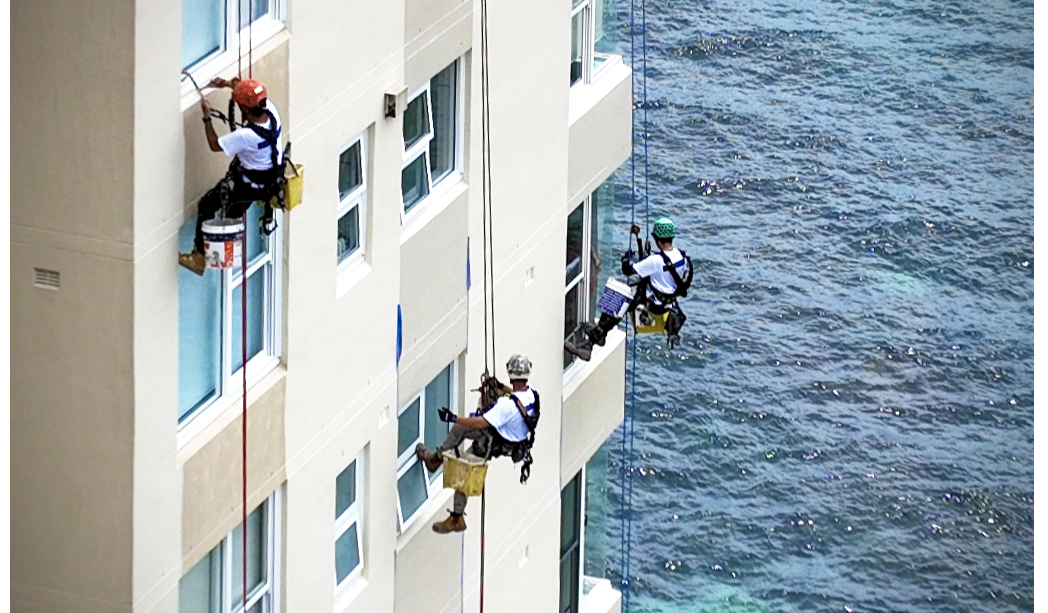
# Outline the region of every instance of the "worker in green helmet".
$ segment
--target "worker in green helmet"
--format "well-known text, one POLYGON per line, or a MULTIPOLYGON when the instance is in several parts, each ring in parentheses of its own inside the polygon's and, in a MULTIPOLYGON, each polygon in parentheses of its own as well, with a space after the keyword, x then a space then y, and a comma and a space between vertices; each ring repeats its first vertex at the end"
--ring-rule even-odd
MULTIPOLYGON (((679 332, 687 318, 677 303, 677 298, 686 296, 693 277, 691 260, 687 253, 675 247, 673 241, 676 235, 675 223, 668 217, 661 217, 655 220, 651 235, 658 251, 652 253, 649 245, 642 245, 639 237, 641 229, 635 225, 631 227, 631 236, 637 236, 639 262, 631 262, 632 249, 623 254, 621 261, 623 275, 640 277, 635 283, 634 297, 625 312, 634 312, 641 306, 652 315, 667 314, 665 328, 668 346, 672 348, 680 342, 679 332)), ((603 346, 608 333, 619 324, 622 318, 603 312, 597 324, 584 323, 580 326, 581 338, 578 342, 566 341, 564 346, 566 351, 586 361, 590 359, 593 345, 603 346)))

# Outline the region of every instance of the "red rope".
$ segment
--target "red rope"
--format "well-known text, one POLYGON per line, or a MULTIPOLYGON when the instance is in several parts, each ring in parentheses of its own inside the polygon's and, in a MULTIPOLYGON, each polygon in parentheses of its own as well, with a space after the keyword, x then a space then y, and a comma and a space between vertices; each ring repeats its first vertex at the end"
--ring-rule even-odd
POLYGON ((241 18, 242 16, 242 9, 241 0, 238 0, 237 5, 237 43, 238 65, 238 78, 242 78, 242 66, 241 64, 242 54, 240 34, 242 26, 241 18))
MULTIPOLYGON (((242 403, 242 529, 242 578, 243 610, 246 610, 247 594, 247 489, 247 422, 248 414, 247 391, 247 362, 248 358, 247 323, 247 286, 248 282, 247 273, 248 256, 247 243, 247 229, 245 224, 244 233, 241 240, 242 275, 241 280, 242 316, 242 403)), ((246 221, 246 208, 241 218, 246 221)))
POLYGON ((484 589, 485 567, 485 526, 486 504, 486 487, 482 488, 481 505, 481 516, 480 539, 481 550, 480 555, 480 605, 479 609, 481 613, 484 611, 484 589))

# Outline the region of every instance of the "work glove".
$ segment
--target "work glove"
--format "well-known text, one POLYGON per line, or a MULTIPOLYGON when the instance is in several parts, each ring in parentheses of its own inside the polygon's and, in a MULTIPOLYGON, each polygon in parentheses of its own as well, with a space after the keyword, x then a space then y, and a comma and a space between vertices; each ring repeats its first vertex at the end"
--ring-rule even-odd
POLYGON ((453 423, 457 421, 457 415, 446 407, 443 407, 438 410, 438 416, 440 420, 446 423, 453 423))
POLYGON ((621 264, 621 270, 624 275, 630 275, 634 273, 634 269, 630 260, 630 252, 624 252, 620 260, 621 264))

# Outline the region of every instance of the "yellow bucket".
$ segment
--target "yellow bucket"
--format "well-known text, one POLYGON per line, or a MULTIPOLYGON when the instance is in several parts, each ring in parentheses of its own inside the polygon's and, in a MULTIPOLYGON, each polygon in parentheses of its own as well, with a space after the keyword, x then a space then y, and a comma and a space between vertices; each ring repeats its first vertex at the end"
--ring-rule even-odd
POLYGON ((483 491, 487 468, 487 464, 483 459, 467 454, 461 458, 455 456, 454 452, 444 452, 443 475, 444 487, 453 489, 467 496, 479 496, 483 491))
POLYGON ((637 321, 637 317, 635 313, 632 314, 633 322, 636 333, 640 334, 655 333, 663 333, 665 330, 665 326, 668 315, 668 312, 660 315, 652 315, 654 322, 650 325, 645 325, 637 321))
POLYGON ((304 177, 304 167, 299 164, 289 164, 288 167, 291 171, 286 170, 286 181, 283 187, 287 212, 291 211, 302 202, 304 177))

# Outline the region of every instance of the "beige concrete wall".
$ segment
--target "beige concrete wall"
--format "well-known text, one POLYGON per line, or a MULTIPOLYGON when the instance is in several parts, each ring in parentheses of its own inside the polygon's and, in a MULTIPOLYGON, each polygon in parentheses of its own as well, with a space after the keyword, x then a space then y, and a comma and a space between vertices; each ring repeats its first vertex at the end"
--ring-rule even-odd
MULTIPOLYGON (((182 508, 182 543, 183 568, 188 570, 240 523, 242 516, 242 432, 243 424, 242 417, 238 415, 183 465, 182 508)), ((248 407, 248 465, 247 486, 249 511, 266 499, 285 479, 284 417, 285 413, 285 377, 277 373, 270 387, 248 407)))
POLYGON ((382 118, 382 91, 402 80, 404 37, 404 2, 385 2, 378 4, 372 0, 298 0, 288 3, 288 27, 294 37, 294 54, 289 63, 292 81, 289 122, 307 132, 330 121, 333 115, 360 99, 359 110, 365 110, 371 117, 382 118), (377 91, 379 96, 366 95, 377 91))
POLYGON ((12 199, 11 222, 14 230, 20 227, 78 236, 96 241, 130 243, 132 238, 132 197, 134 22, 134 0, 102 0, 86 6, 74 0, 16 0, 11 5, 11 148, 18 154, 11 157, 12 199))
POLYGON ((340 426, 325 443, 317 446, 309 458, 288 482, 286 559, 296 561, 287 565, 285 596, 288 610, 365 611, 390 611, 393 605, 394 556, 397 518, 395 481, 396 467, 396 416, 384 422, 376 418, 394 402, 393 387, 388 387, 364 410, 351 410, 353 418, 340 426), (334 487, 336 476, 363 450, 365 476, 363 504, 363 554, 364 568, 361 582, 354 587, 355 597, 348 603, 344 598, 336 599, 334 591, 334 487))
POLYGON ((135 2, 134 79, 135 108, 133 118, 134 156, 134 378, 135 410, 133 560, 134 611, 177 612, 177 586, 181 571, 181 536, 182 478, 176 458, 176 442, 172 432, 177 413, 178 373, 178 271, 175 259, 177 231, 182 222, 184 205, 184 142, 177 75, 181 67, 181 3, 169 0, 161 2, 143 0, 135 2))
POLYGON ((13 610, 81 611, 130 611, 132 595, 132 467, 134 440, 132 369, 132 268, 129 262, 12 241, 11 252, 11 585, 13 610), (33 266, 61 271, 61 289, 54 291, 32 288, 33 266))
POLYGON ((569 127, 568 203, 576 203, 589 194, 629 158, 631 147, 631 114, 632 110, 630 69, 619 63, 604 70, 593 84, 584 86, 572 103, 583 109, 569 127))
POLYGON ((577 474, 615 429, 622 423, 624 414, 624 376, 626 346, 625 335, 622 331, 615 330, 609 336, 606 345, 594 352, 593 360, 587 363, 566 382, 564 392, 560 455, 560 482, 562 488, 577 474))
POLYGON ((132 468, 134 441, 132 333, 132 167, 134 107, 134 3, 130 0, 105 0, 87 5, 65 0, 17 1, 11 4, 11 147, 18 153, 11 158, 11 352, 11 477, 11 609, 17 611, 129 611, 132 603, 132 468), (34 266, 60 272, 61 288, 56 292, 33 288, 34 266))
POLYGON ((466 264, 468 193, 464 192, 431 220, 401 246, 400 301, 403 317, 403 348, 408 353, 419 343, 426 344, 428 333, 446 322, 450 318, 462 319, 457 349, 450 357, 454 357, 465 348, 466 264))
POLYGON ((406 13, 405 18, 404 80, 410 91, 421 86, 433 76, 456 59, 467 53, 472 47, 474 17, 471 3, 460 0, 424 0, 420 2, 405 2, 406 13))

